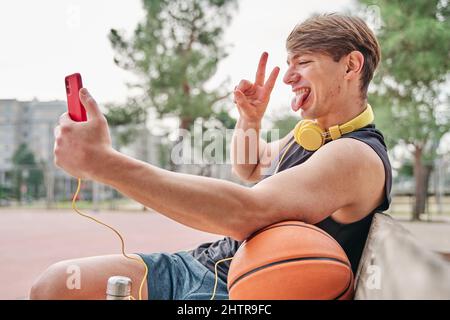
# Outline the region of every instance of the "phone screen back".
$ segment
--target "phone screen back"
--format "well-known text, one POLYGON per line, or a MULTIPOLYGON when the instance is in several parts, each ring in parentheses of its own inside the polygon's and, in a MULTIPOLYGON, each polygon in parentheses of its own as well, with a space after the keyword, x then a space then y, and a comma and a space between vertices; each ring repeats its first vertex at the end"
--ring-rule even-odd
POLYGON ((68 108, 68 113, 72 120, 79 122, 87 120, 86 111, 79 98, 79 91, 82 87, 82 81, 80 73, 76 73, 65 77, 65 82, 67 98, 68 108))

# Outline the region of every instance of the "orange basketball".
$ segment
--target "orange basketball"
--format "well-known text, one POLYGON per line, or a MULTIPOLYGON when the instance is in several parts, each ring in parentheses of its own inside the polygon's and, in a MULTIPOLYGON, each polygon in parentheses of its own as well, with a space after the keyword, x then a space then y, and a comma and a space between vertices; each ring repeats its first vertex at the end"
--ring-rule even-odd
POLYGON ((228 275, 228 287, 230 299, 323 299, 353 299, 353 275, 350 263, 344 251, 334 238, 317 227, 297 221, 285 221, 264 228, 254 234, 242 244, 236 253, 231 263, 228 275))

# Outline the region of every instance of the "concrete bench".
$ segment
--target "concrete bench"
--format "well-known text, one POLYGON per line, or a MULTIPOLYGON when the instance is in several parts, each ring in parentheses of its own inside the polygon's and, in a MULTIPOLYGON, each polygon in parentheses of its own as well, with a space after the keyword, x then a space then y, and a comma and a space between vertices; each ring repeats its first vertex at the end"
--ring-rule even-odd
POLYGON ((376 213, 373 220, 355 279, 355 299, 450 299, 450 262, 437 253, 426 248, 413 237, 411 233, 402 226, 394 219, 386 214, 376 213))

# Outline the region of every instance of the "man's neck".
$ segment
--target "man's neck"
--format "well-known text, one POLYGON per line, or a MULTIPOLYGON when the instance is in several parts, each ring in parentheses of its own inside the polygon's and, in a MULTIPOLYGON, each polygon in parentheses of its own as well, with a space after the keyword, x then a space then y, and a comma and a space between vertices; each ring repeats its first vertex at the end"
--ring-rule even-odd
POLYGON ((331 127, 337 125, 341 125, 353 119, 363 112, 367 105, 367 100, 363 100, 350 106, 351 105, 346 105, 345 108, 337 109, 323 117, 317 118, 316 120, 318 124, 323 130, 327 130, 331 127))

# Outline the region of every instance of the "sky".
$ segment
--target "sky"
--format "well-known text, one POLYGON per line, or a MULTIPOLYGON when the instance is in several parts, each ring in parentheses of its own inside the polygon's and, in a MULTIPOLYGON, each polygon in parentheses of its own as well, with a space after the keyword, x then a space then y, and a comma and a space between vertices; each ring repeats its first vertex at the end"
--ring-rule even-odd
MULTIPOLYGON (((108 102, 123 103, 129 93, 126 83, 133 80, 133 75, 115 65, 113 61, 114 52, 107 37, 111 28, 119 29, 131 34, 137 24, 143 17, 143 11, 140 0, 115 1, 97 0, 42 0, 38 1, 22 0, 0 1, 0 99, 30 100, 34 98, 41 100, 65 100, 64 76, 79 71, 82 75, 84 84, 100 104, 108 102)), ((290 0, 239 0, 239 7, 225 33, 224 42, 230 45, 229 56, 220 63, 217 73, 208 85, 213 87, 229 77, 229 91, 243 79, 253 80, 260 55, 263 51, 269 52, 268 73, 275 65, 282 68, 272 95, 268 111, 273 114, 283 109, 289 112, 292 93, 282 81, 282 76, 286 69, 285 39, 295 25, 313 13, 340 11, 350 9, 353 2, 349 0, 320 0, 312 1, 290 0)))

